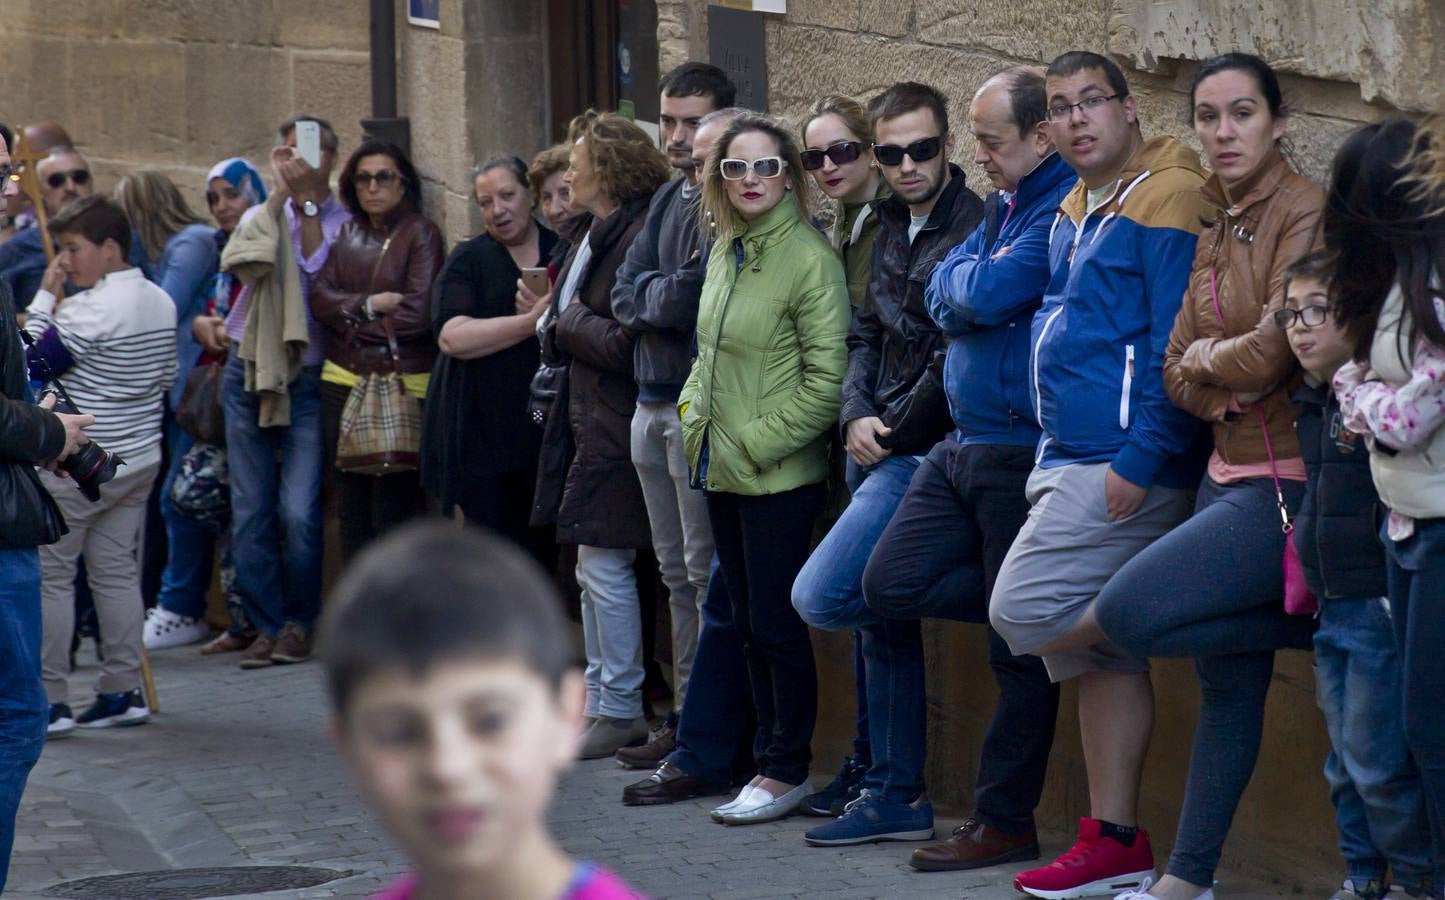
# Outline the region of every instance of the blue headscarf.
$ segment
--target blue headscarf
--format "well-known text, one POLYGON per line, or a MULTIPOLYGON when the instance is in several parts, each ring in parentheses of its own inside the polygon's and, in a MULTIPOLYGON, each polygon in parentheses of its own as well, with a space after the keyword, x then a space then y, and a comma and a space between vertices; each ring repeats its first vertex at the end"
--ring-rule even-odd
POLYGON ((259 170, 244 158, 234 157, 222 161, 213 166, 207 176, 206 183, 216 178, 223 179, 247 197, 252 205, 263 203, 267 197, 267 192, 259 170))

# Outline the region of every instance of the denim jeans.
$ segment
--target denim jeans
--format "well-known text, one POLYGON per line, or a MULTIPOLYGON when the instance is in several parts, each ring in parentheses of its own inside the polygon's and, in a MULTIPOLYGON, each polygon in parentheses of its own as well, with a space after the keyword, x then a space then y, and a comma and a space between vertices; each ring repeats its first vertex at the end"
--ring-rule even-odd
MULTIPOLYGON (((1283 613, 1283 537, 1273 482, 1268 476, 1221 485, 1206 477, 1198 493, 1194 515, 1128 561, 1099 593, 1095 608, 1098 624, 1111 641, 1125 651, 1141 657, 1194 658, 1203 701, 1192 749, 1185 798, 1167 873, 1196 885, 1211 885, 1239 800, 1252 776, 1262 738, 1265 703, 1273 672, 1275 649, 1309 647, 1314 624, 1310 618, 1283 613)), ((1297 510, 1305 492, 1303 483, 1286 481, 1282 487, 1288 509, 1297 510)))
POLYGON ((759 774, 793 786, 803 783, 808 777, 817 707, 816 671, 808 629, 790 603, 792 584, 807 558, 812 527, 824 499, 824 486, 815 484, 775 494, 755 496, 720 492, 707 492, 708 509, 721 570, 732 605, 733 620, 742 639, 757 720, 754 754, 759 774))
POLYGON ((1445 517, 1415 521, 1415 534, 1401 542, 1390 541, 1382 525, 1382 536, 1387 556, 1388 597, 1402 666, 1405 734, 1407 743, 1421 771, 1437 876, 1436 897, 1445 889, 1445 805, 1445 718, 1441 714, 1441 698, 1445 696, 1445 629, 1445 517))
MULTIPOLYGON (((874 762, 864 782, 891 802, 910 802, 923 788, 927 718, 921 619, 931 617, 986 624, 989 597, 1000 566, 1029 511, 1023 488, 1033 467, 1032 448, 982 445, 961 446, 951 437, 933 448, 913 477, 902 500, 872 552, 863 576, 863 592, 876 624, 864 624, 874 762)), ((1001 693, 981 748, 975 793, 975 818, 1004 832, 1021 833, 1034 830, 1033 812, 1041 796, 1056 720, 1059 692, 1038 657, 1014 656, 1002 638, 989 628, 989 661, 1001 693)))
POLYGON ((1405 742, 1400 662, 1390 617, 1381 598, 1327 600, 1323 604, 1315 638, 1317 698, 1333 745, 1324 767, 1336 813, 1340 849, 1350 876, 1360 884, 1373 879, 1384 883, 1387 868, 1393 871, 1393 881, 1416 893, 1432 879, 1431 849, 1420 774, 1405 742))
POLYGON ((684 706, 679 715, 676 748, 666 760, 692 776, 711 783, 728 783, 738 774, 746 773, 745 780, 755 774, 752 747, 756 724, 743 641, 732 617, 732 605, 715 556, 701 610, 701 627, 693 669, 692 704, 684 706))
POLYGON ((291 425, 262 428, 258 423, 260 397, 244 390, 244 369, 241 360, 233 354, 224 374, 223 391, 232 510, 232 553, 237 571, 237 588, 250 620, 264 636, 274 637, 288 621, 311 628, 320 610, 323 546, 321 488, 324 453, 320 401, 320 366, 304 367, 289 387, 291 425))
POLYGON ((635 568, 636 550, 579 546, 576 576, 581 592, 581 611, 587 666, 585 671, 587 715, 626 719, 634 719, 643 716, 642 684, 644 679, 641 612, 635 568))
POLYGON ((5 886, 14 834, 14 821, 29 773, 44 748, 48 718, 48 705, 41 681, 41 566, 36 549, 0 549, 0 893, 5 886))
POLYGON ((850 462, 850 483, 856 470, 862 481, 852 488, 852 498, 840 517, 808 558, 792 585, 792 604, 804 621, 810 626, 829 631, 854 629, 877 620, 864 604, 862 580, 869 556, 899 505, 921 460, 911 456, 889 456, 876 465, 860 470, 850 462))
POLYGON ((168 553, 157 603, 162 609, 180 616, 199 619, 205 614, 206 596, 211 584, 216 535, 211 529, 191 518, 177 512, 171 501, 171 491, 185 455, 196 443, 195 439, 171 420, 167 436, 170 458, 161 486, 160 509, 166 530, 168 553))

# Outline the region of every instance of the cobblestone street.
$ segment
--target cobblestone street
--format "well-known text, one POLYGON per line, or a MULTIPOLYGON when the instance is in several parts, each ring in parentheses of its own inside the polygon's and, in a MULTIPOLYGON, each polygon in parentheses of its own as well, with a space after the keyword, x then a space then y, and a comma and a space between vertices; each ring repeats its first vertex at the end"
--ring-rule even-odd
MULTIPOLYGON (((291 897, 354 897, 370 895, 404 867, 403 860, 362 806, 327 738, 319 667, 315 664, 242 672, 232 658, 203 658, 190 646, 152 654, 163 710, 144 727, 80 733, 50 746, 31 777, 20 817, 7 897, 37 898, 64 881, 114 873, 227 866, 315 866, 336 870, 340 877, 316 888, 240 896, 291 897)), ((808 819, 741 828, 716 826, 706 817, 706 800, 658 808, 624 808, 619 801, 622 785, 638 777, 607 760, 581 764, 561 784, 552 818, 555 833, 570 852, 612 867, 643 892, 658 898, 873 897, 1012 898, 1012 867, 951 874, 915 874, 905 865, 909 844, 830 849, 808 849, 799 837, 808 819)), ((87 703, 95 668, 83 658, 72 683, 72 700, 87 703)), ((1280 896, 1226 882, 1220 893, 1231 900, 1280 896)), ((1045 854, 1060 852, 1067 839, 1057 834, 1045 843, 1045 854)), ((941 835, 957 821, 939 821, 941 835)))

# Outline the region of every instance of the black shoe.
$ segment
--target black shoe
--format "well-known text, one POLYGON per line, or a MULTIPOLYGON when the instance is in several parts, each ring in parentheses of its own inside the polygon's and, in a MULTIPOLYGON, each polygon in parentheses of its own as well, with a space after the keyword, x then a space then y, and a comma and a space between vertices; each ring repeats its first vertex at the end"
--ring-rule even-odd
POLYGON ((149 711, 139 689, 127 692, 97 694, 96 699, 90 708, 76 718, 76 725, 81 728, 103 728, 115 726, 132 726, 144 723, 149 717, 149 711))
POLYGON ((630 806, 663 805, 699 797, 726 794, 730 792, 727 784, 707 782, 692 776, 673 764, 664 762, 648 778, 625 787, 623 793, 623 804, 630 806))
POLYGON ((70 736, 76 727, 76 722, 73 714, 69 706, 65 704, 51 704, 49 710, 49 721, 47 729, 47 740, 55 740, 70 736))
POLYGON ((843 807, 859 797, 861 790, 861 784, 868 767, 855 754, 845 758, 839 773, 825 788, 804 798, 798 808, 799 812, 808 816, 836 818, 843 814, 843 807))

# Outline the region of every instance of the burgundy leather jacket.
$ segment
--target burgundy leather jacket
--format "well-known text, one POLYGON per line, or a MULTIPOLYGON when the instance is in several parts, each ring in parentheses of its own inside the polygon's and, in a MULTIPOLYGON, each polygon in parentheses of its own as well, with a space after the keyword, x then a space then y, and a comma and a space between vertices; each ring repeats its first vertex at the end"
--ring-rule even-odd
POLYGON ((364 308, 369 295, 393 291, 404 295, 401 304, 385 316, 393 327, 398 344, 401 372, 408 374, 430 372, 437 352, 430 314, 432 286, 444 260, 444 243, 439 229, 430 219, 402 204, 376 229, 365 215, 354 217, 343 226, 330 250, 327 260, 312 287, 310 301, 314 317, 328 329, 327 359, 358 376, 391 369, 386 334, 381 318, 369 319, 364 308))

